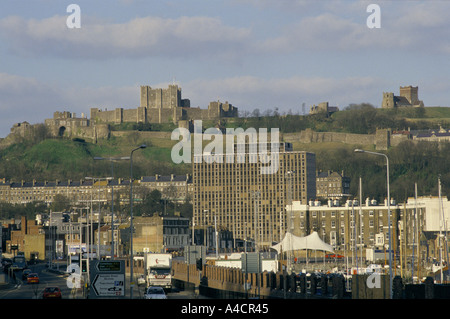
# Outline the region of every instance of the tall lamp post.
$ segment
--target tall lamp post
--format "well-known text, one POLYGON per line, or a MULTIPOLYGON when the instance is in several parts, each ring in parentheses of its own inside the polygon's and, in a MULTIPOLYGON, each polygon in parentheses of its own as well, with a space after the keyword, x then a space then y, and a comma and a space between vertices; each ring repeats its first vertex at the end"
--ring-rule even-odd
MULTIPOLYGON (((94 189, 94 187, 96 180, 99 184, 98 185, 98 224, 97 231, 98 235, 97 252, 96 251, 97 259, 99 260, 101 259, 100 252, 100 236, 101 214, 101 209, 100 188, 100 183, 102 180, 108 182, 108 181, 114 179, 111 177, 102 178, 90 177, 85 177, 86 180, 92 180, 91 199, 91 235, 92 247, 94 243, 93 229, 92 222, 92 204, 93 198, 92 193, 94 189)), ((105 194, 105 198, 106 200, 106 196, 105 194)))
POLYGON ((391 221, 390 200, 390 195, 389 168, 389 160, 387 155, 382 153, 367 151, 360 149, 355 149, 354 152, 357 153, 366 153, 385 157, 387 166, 387 194, 388 216, 388 223, 389 245, 389 274, 390 278, 389 283, 390 283, 389 287, 389 291, 390 299, 392 299, 392 293, 393 295, 392 288, 393 281, 392 274, 392 256, 391 235, 391 221))
MULTIPOLYGON (((114 260, 115 251, 114 242, 114 188, 112 183, 111 186, 111 259, 114 260)), ((94 160, 109 160, 111 163, 111 177, 113 180, 114 176, 114 171, 113 164, 115 161, 124 160, 130 160, 130 157, 112 157, 108 158, 98 157, 94 157, 94 160)))
POLYGON ((133 199, 132 195, 133 183, 133 160, 132 162, 133 153, 137 150, 146 148, 145 144, 142 145, 132 150, 130 156, 130 299, 134 298, 133 297, 133 199))

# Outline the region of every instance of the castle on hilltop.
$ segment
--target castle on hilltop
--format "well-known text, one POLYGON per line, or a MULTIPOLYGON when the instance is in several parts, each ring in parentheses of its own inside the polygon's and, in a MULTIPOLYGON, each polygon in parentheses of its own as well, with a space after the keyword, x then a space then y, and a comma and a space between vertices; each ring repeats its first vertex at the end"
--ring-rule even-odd
POLYGON ((382 107, 383 108, 409 107, 424 107, 424 103, 418 99, 418 87, 408 86, 400 87, 400 96, 394 96, 394 93, 390 92, 383 92, 382 107))
MULTIPOLYGON (((46 119, 44 124, 48 134, 53 137, 64 137, 88 139, 96 141, 100 138, 109 138, 111 133, 111 129, 110 125, 126 123, 172 123, 184 127, 189 127, 189 123, 193 120, 219 120, 225 118, 233 118, 238 117, 238 109, 227 102, 223 103, 219 101, 210 102, 207 109, 202 109, 198 107, 190 107, 190 99, 183 99, 181 93, 181 88, 174 84, 170 84, 166 89, 143 86, 140 87, 140 106, 132 109, 116 108, 112 110, 102 110, 98 108, 90 108, 90 119, 83 112, 79 118, 75 113, 66 111, 60 112, 54 112, 52 119, 46 119)), ((11 129, 11 134, 5 140, 3 144, 11 143, 18 138, 26 138, 31 134, 33 136, 35 128, 27 122, 15 124, 11 129)))
POLYGON ((182 99, 181 90, 177 85, 172 84, 166 89, 156 88, 154 89, 149 86, 140 86, 140 106, 134 109, 129 109, 117 108, 113 110, 101 110, 97 108, 91 108, 90 118, 93 123, 103 123, 118 124, 127 122, 138 123, 172 123, 177 124, 181 120, 211 120, 238 116, 238 109, 227 102, 223 103, 219 101, 210 102, 207 109, 191 108, 189 99, 182 99))

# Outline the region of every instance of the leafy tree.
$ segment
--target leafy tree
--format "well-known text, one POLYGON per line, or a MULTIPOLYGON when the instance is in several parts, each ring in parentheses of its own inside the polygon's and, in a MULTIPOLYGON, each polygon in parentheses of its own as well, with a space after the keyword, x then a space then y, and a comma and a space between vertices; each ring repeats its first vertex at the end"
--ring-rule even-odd
POLYGON ((54 196, 52 203, 50 206, 51 211, 56 212, 61 212, 66 211, 71 209, 71 200, 67 197, 63 195, 59 194, 58 194, 54 196))

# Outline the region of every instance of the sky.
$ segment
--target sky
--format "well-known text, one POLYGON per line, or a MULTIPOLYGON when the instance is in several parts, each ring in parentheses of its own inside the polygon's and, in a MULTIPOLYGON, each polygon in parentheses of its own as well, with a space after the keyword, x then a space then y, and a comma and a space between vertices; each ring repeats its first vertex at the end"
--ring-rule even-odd
POLYGON ((165 88, 173 82, 182 88, 182 97, 191 100, 191 107, 207 108, 210 101, 227 101, 243 111, 251 112, 255 109, 303 114, 308 112, 310 106, 325 102, 343 109, 350 104, 368 103, 380 108, 383 92, 399 93, 399 86, 419 86, 419 98, 427 106, 450 106, 450 1, 430 0, 426 1, 276 0, 69 0, 0 0, 0 137, 6 137, 14 124, 26 121, 32 124, 42 123, 56 111, 67 111, 89 117, 90 108, 111 109, 120 107, 126 109, 139 107, 139 87, 146 84, 154 88, 165 88), (73 3, 80 8, 79 20, 74 18, 75 11, 67 9, 73 3), (372 4, 378 5, 380 15, 373 17, 378 12, 367 9, 372 4), (368 21, 379 22, 379 27, 369 27, 368 21), (78 27, 68 27, 68 23, 80 22, 78 27))

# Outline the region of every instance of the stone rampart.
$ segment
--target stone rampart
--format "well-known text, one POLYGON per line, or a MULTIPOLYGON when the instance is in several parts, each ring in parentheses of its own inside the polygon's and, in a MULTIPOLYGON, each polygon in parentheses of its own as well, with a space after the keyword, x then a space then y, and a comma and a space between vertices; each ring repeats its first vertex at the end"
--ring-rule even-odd
MULTIPOLYGON (((359 134, 335 132, 316 132, 311 129, 307 129, 300 132, 290 133, 283 133, 283 141, 293 143, 297 142, 307 144, 312 143, 338 143, 358 145, 375 145, 377 150, 386 150, 391 144, 391 138, 390 130, 386 129, 380 129, 374 134, 359 134)), ((400 138, 396 137, 396 145, 400 140, 404 141, 404 137, 400 138)))
POLYGON ((170 140, 171 138, 171 132, 159 131, 111 131, 110 134, 111 137, 117 137, 119 138, 124 137, 132 133, 137 135, 139 138, 144 139, 153 139, 151 138, 165 139, 170 140))

